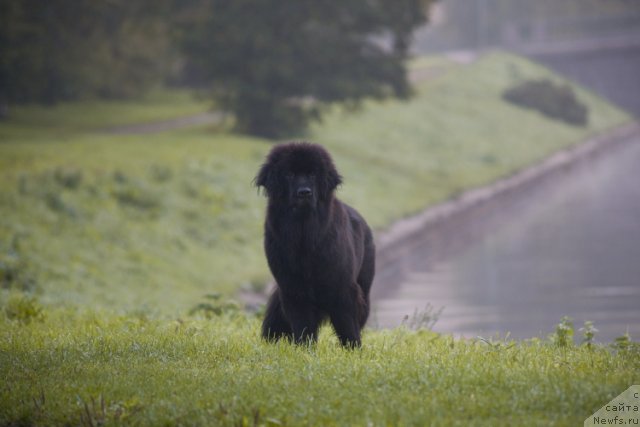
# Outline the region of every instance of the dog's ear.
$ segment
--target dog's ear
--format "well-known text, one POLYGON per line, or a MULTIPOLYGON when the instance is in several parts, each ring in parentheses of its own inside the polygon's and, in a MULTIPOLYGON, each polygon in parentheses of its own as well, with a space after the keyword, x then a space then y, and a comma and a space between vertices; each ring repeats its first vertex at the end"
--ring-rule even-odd
POLYGON ((271 174, 271 167, 270 162, 265 162, 261 167, 258 173, 254 179, 253 182, 256 187, 263 187, 268 194, 268 184, 270 180, 271 174))
POLYGON ((324 177, 324 185, 325 193, 328 197, 342 182, 342 177, 340 176, 332 162, 329 162, 326 168, 326 173, 324 177))
POLYGON ((342 178, 337 171, 333 165, 331 165, 333 166, 329 169, 327 178, 328 182, 329 190, 332 191, 336 189, 341 183, 342 185, 342 178))

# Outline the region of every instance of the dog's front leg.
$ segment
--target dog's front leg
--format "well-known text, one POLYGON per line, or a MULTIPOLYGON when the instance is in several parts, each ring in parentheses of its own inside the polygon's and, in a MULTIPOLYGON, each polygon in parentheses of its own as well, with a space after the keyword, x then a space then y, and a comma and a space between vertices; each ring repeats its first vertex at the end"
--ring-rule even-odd
POLYGON ((282 297, 284 312, 292 327, 294 342, 298 344, 313 343, 317 342, 318 330, 322 319, 319 312, 313 305, 308 302, 289 297, 282 297))

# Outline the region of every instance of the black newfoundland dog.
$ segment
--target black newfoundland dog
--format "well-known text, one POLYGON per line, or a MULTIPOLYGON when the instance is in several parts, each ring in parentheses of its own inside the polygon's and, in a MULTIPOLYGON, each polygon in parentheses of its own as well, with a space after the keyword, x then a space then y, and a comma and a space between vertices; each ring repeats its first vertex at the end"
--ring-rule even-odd
POLYGON ((334 190, 342 181, 328 152, 319 145, 304 142, 277 145, 269 153, 255 180, 256 186, 264 188, 268 197, 264 242, 267 261, 278 286, 269 299, 261 334, 266 340, 292 339, 297 343, 316 342, 318 330, 323 321, 329 318, 342 345, 348 347, 361 346, 360 332, 367 320, 369 312, 369 293, 375 271, 375 249, 370 228, 356 210, 338 200, 334 195, 334 190))

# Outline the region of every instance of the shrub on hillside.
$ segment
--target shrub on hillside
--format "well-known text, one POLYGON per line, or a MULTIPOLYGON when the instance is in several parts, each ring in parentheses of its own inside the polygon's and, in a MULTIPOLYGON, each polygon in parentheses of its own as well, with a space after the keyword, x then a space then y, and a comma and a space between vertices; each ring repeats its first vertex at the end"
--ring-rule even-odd
POLYGON ((588 110, 586 106, 578 100, 572 88, 568 85, 562 85, 556 84, 546 78, 539 80, 529 80, 507 89, 503 93, 503 99, 514 104, 524 108, 528 108, 536 110, 553 119, 563 121, 576 126, 585 126, 588 121, 588 110))
POLYGON ((28 324, 33 320, 37 321, 41 321, 45 318, 43 308, 35 298, 25 294, 17 293, 11 295, 4 305, 4 311, 5 315, 8 319, 18 321, 18 322, 28 324))

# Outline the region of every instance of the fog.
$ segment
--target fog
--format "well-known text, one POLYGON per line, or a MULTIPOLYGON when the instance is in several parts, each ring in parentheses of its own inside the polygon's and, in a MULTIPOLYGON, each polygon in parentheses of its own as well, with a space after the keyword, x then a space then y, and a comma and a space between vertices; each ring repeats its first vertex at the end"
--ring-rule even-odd
POLYGON ((600 1, 596 0, 544 0, 535 2, 524 0, 443 0, 434 6, 429 24, 416 33, 414 47, 416 53, 448 52, 454 50, 485 50, 495 48, 506 49, 525 54, 589 88, 635 115, 640 117, 640 14, 640 2, 629 0, 600 1))

